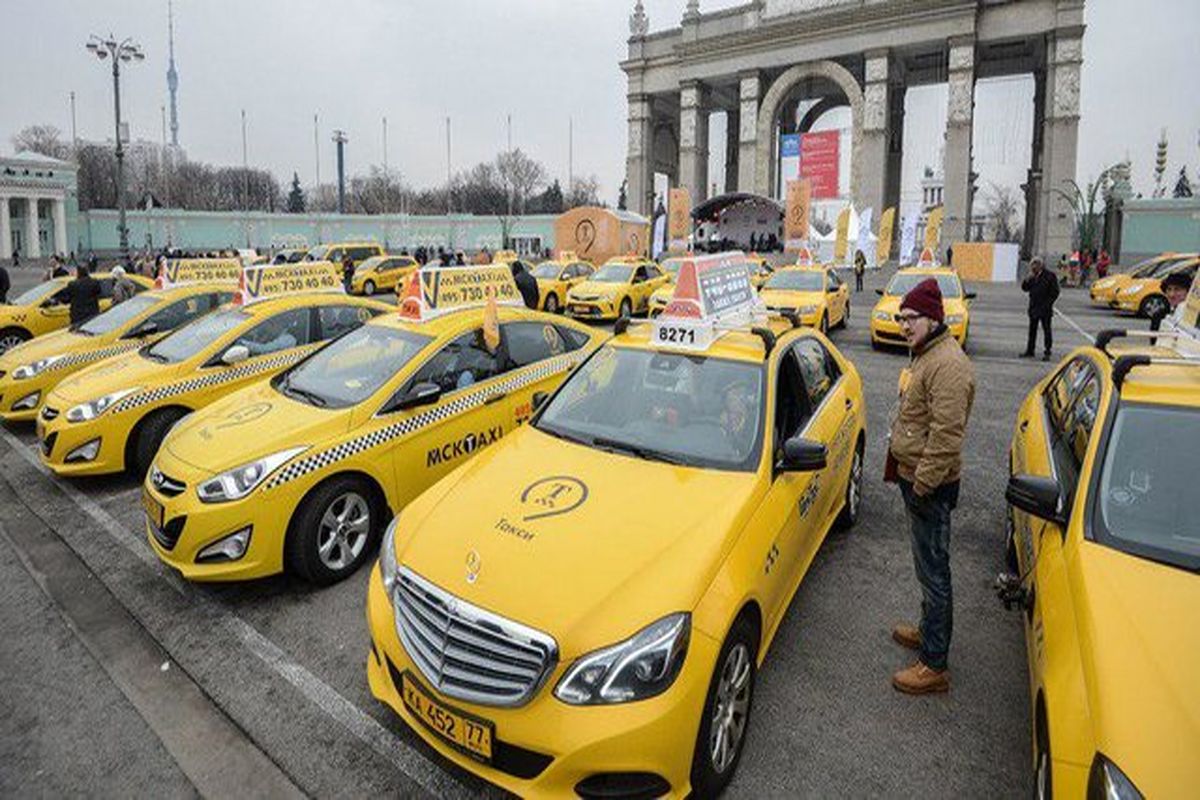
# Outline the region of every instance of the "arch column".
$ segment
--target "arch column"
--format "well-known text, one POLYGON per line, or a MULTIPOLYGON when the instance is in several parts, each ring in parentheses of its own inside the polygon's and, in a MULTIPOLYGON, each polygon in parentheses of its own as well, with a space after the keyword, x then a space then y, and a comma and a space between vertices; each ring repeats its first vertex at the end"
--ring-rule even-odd
POLYGON ((869 208, 874 209, 876 219, 882 213, 886 200, 888 168, 889 79, 889 55, 887 50, 867 52, 865 64, 866 85, 864 91, 861 145, 855 147, 852 157, 852 163, 857 163, 859 168, 859 190, 852 193, 859 211, 869 208))
POLYGON ((631 211, 648 216, 652 213, 653 191, 653 140, 651 98, 644 94, 631 94, 628 98, 628 131, 627 154, 627 201, 631 211))
POLYGON ((775 174, 775 160, 772 152, 775 145, 774 133, 781 104, 791 89, 802 80, 812 77, 821 77, 831 80, 840 87, 849 102, 852 117, 850 195, 860 205, 860 171, 859 164, 862 146, 863 92, 854 76, 844 67, 833 61, 817 61, 795 66, 784 72, 771 86, 763 98, 757 117, 754 166, 754 192, 769 197, 775 174))
POLYGON ((755 192, 757 188, 757 163, 759 148, 758 136, 759 132, 760 97, 762 80, 757 72, 741 74, 739 88, 738 139, 739 143, 738 164, 738 190, 744 192, 755 192))
POLYGON ((65 255, 69 249, 67 241, 66 222, 66 209, 65 198, 55 198, 52 207, 53 231, 53 249, 55 254, 65 255))
POLYGON ((944 213, 941 246, 943 252, 955 242, 967 240, 971 214, 973 113, 975 80, 975 42, 971 36, 950 40, 949 48, 948 108, 944 160, 944 213))
POLYGON ((0 259, 7 260, 11 258, 12 252, 12 236, 9 198, 6 196, 0 196, 0 259))
POLYGON ((706 93, 702 84, 690 81, 682 86, 680 94, 680 127, 679 160, 680 184, 688 190, 692 204, 699 204, 708 198, 709 120, 706 93))

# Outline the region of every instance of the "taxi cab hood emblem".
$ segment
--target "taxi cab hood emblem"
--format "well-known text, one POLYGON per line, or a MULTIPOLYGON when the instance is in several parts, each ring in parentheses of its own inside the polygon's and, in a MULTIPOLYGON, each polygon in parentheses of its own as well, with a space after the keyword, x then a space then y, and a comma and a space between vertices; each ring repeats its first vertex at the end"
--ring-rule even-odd
POLYGON ((482 560, 477 550, 471 549, 466 556, 466 579, 469 584, 475 583, 481 570, 482 564, 482 560))

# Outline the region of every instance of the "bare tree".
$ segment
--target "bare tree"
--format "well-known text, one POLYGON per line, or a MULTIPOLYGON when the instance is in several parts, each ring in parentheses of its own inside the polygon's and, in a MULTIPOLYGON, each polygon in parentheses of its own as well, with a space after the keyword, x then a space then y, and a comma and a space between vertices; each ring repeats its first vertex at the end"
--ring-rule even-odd
POLYGON ((65 160, 70 158, 71 148, 69 144, 61 140, 61 132, 55 126, 39 124, 26 127, 12 137, 12 143, 16 152, 27 151, 58 159, 65 160))
POLYGON ((546 183, 546 170, 541 164, 531 158, 518 148, 501 154, 496 158, 495 167, 501 186, 512 193, 514 211, 519 214, 524 212, 527 201, 546 183))
POLYGON ((990 191, 985 200, 985 209, 987 214, 992 217, 994 228, 994 240, 998 242, 1014 242, 1019 241, 1017 234, 1017 225, 1023 210, 1023 202, 1018 192, 1008 186, 1000 186, 994 183, 990 183, 990 191))
POLYGON ((600 186, 598 178, 594 175, 586 177, 575 177, 564 201, 565 208, 569 209, 581 206, 597 206, 602 205, 599 198, 600 186))

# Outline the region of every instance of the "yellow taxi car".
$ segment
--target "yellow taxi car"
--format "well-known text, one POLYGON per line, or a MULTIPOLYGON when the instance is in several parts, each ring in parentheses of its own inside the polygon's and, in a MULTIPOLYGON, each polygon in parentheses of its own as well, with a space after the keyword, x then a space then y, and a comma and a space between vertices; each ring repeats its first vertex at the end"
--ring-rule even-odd
MULTIPOLYGON (((394 313, 380 316, 275 377, 230 396, 181 422, 162 444, 144 487, 151 544, 162 560, 192 581, 237 580, 288 572, 320 585, 346 578, 374 553, 387 521, 433 483, 516 429, 531 417, 534 395, 553 391, 571 369, 598 345, 603 336, 580 323, 517 307, 501 306, 494 315, 497 339, 488 346, 486 311, 473 303, 432 319, 416 320, 394 313)), ((440 268, 444 290, 450 269, 440 268)), ((502 266, 500 275, 511 284, 511 274, 502 266)), ((511 297, 521 301, 514 284, 511 297)))
POLYGON ((751 276, 751 284, 756 289, 761 289, 775 271, 775 267, 763 256, 756 253, 749 253, 746 259, 753 265, 754 269, 751 276))
POLYGON ((845 327, 849 320, 850 312, 850 300, 848 286, 840 279, 835 271, 819 266, 793 266, 779 269, 770 277, 760 290, 760 296, 768 308, 779 313, 795 313, 804 325, 818 328, 824 333, 832 327, 845 327))
POLYGON ((1152 318, 1170 313, 1170 304, 1161 287, 1162 280, 1169 275, 1182 274, 1190 281, 1195 277, 1200 258, 1192 257, 1163 262, 1142 278, 1132 280, 1117 289, 1110 306, 1118 311, 1134 313, 1141 317, 1152 318))
POLYGON ((655 262, 637 256, 612 258, 593 273, 589 278, 570 289, 567 294, 567 313, 574 318, 596 320, 611 320, 648 311, 650 298, 653 293, 668 282, 669 278, 655 262))
POLYGON ((565 308, 567 295, 571 288, 590 278, 595 271, 595 266, 578 258, 574 253, 566 252, 555 259, 543 262, 532 268, 531 273, 537 282, 539 293, 539 307, 550 313, 556 313, 565 308))
POLYGON ((43 400, 54 386, 71 375, 96 362, 143 347, 178 327, 233 299, 232 287, 212 284, 191 284, 140 293, 75 327, 54 332, 17 346, 0 356, 0 418, 7 422, 33 421, 43 400))
POLYGON ((183 417, 249 384, 289 367, 330 339, 355 328, 373 316, 392 308, 382 303, 337 293, 295 293, 243 305, 226 305, 180 328, 149 346, 96 364, 59 383, 48 395, 36 421, 42 462, 55 474, 75 476, 105 474, 126 470, 140 477, 145 474, 166 432, 183 417))
POLYGON ((674 294, 675 286, 675 281, 684 262, 690 258, 695 257, 690 254, 679 256, 674 256, 664 259, 660 264, 661 271, 667 276, 667 281, 652 293, 649 301, 648 316, 652 318, 657 316, 665 310, 674 294))
MULTIPOLYGON (((12 298, 8 304, 0 304, 0 353, 33 338, 68 327, 70 322, 68 302, 64 291, 73 278, 61 277, 45 281, 12 298)), ((101 291, 99 306, 101 311, 107 310, 111 303, 114 282, 110 273, 96 273, 91 276, 99 282, 101 291)), ((128 278, 133 282, 138 292, 152 287, 152 281, 142 276, 129 274, 128 278)))
MULTIPOLYGON (((528 424, 485 450, 409 504, 388 528, 368 586, 367 615, 371 639, 366 668, 371 692, 445 758, 519 796, 604 797, 616 786, 632 797, 714 797, 733 775, 745 740, 758 670, 794 593, 834 520, 851 525, 859 511, 865 412, 859 373, 819 332, 774 319, 687 320, 670 309, 651 322, 616 324, 617 334, 578 367, 528 424)), ((739 264, 716 281, 746 299, 755 297, 742 271, 740 286, 725 282, 739 264)))
POLYGON ((1194 258, 1197 254, 1182 254, 1170 252, 1158 255, 1138 263, 1126 271, 1116 273, 1094 281, 1089 290, 1091 305, 1111 308, 1118 293, 1132 282, 1152 275, 1159 267, 1189 258, 1194 258))
POLYGON ((1136 335, 1112 330, 1097 336, 1096 345, 1073 351, 1031 391, 1019 411, 1010 450, 1009 572, 996 583, 1005 604, 1023 611, 1032 712, 1032 760, 1038 797, 1140 798, 1189 796, 1200 783, 1200 700, 1195 678, 1200 672, 1200 626, 1195 623, 1200 602, 1200 534, 1189 499, 1194 491, 1200 445, 1200 358, 1172 350, 1180 336, 1160 336, 1156 349, 1145 338, 1117 348, 1114 338, 1136 335))
POLYGON ((881 297, 871 313, 870 329, 872 348, 879 349, 885 346, 908 346, 896 319, 900 304, 905 294, 928 277, 936 279, 942 294, 946 325, 959 344, 965 348, 969 336, 970 326, 970 301, 976 297, 976 293, 965 291, 958 275, 954 270, 933 266, 925 265, 898 270, 885 288, 875 290, 881 297))
POLYGON ((381 244, 373 242, 337 242, 327 244, 317 245, 309 249, 303 260, 307 262, 329 262, 340 265, 345 257, 349 256, 352 262, 356 267, 369 258, 387 255, 381 244))
POLYGON ((410 256, 376 255, 367 259, 357 266, 351 280, 350 291, 354 294, 374 295, 378 291, 393 292, 406 281, 418 267, 416 259, 410 256))

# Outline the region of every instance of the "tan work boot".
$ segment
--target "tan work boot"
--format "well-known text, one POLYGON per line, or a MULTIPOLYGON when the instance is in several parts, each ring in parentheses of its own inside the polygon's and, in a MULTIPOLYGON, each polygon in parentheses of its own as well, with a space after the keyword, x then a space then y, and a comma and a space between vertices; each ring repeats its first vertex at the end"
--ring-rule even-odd
POLYGON ((892 637, 894 641, 906 648, 913 650, 919 650, 921 645, 921 635, 918 627, 905 623, 899 623, 892 629, 892 637))
POLYGON ((893 675, 892 682, 894 688, 904 693, 916 695, 930 693, 946 692, 949 688, 949 675, 948 670, 934 670, 918 660, 915 664, 897 672, 893 675))

